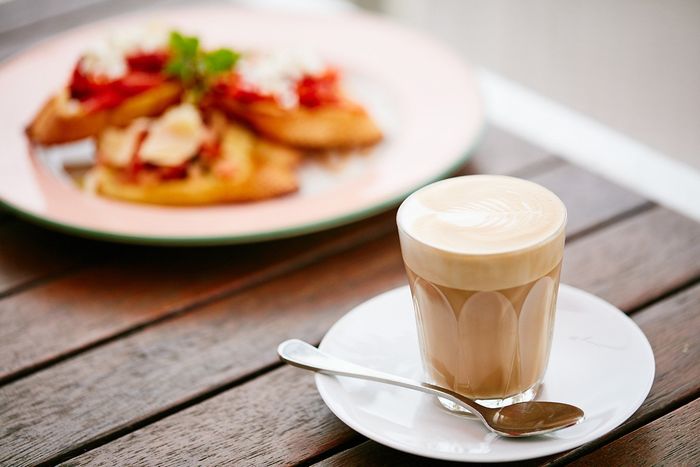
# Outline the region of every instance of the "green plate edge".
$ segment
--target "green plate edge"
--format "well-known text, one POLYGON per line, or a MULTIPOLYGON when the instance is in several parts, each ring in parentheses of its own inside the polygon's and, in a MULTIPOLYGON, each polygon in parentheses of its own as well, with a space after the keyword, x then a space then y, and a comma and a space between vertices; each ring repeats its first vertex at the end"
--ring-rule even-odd
POLYGON ((173 247, 182 246, 201 247, 253 243, 288 238, 326 230, 344 225, 367 218, 385 211, 399 204, 412 192, 428 184, 446 177, 454 172, 470 159, 474 151, 478 147, 484 136, 486 125, 485 118, 482 118, 479 130, 469 146, 459 158, 449 167, 435 176, 399 195, 369 207, 318 222, 310 223, 283 229, 238 235, 229 235, 209 237, 165 237, 116 234, 105 231, 88 229, 54 221, 25 211, 0 199, 0 206, 20 218, 55 231, 85 238, 127 244, 173 247))

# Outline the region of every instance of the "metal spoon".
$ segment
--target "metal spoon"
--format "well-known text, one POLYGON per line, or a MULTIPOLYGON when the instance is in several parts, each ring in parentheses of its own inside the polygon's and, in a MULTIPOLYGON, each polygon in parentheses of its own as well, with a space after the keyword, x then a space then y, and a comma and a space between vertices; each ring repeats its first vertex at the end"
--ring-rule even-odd
POLYGON ((415 390, 448 399, 476 415, 491 431, 506 437, 522 437, 543 434, 575 425, 583 420, 584 412, 577 407, 565 403, 537 401, 517 403, 501 408, 489 408, 481 405, 471 399, 445 388, 434 385, 376 371, 329 355, 302 340, 292 339, 279 344, 278 353, 282 360, 293 366, 323 373, 369 380, 415 390))

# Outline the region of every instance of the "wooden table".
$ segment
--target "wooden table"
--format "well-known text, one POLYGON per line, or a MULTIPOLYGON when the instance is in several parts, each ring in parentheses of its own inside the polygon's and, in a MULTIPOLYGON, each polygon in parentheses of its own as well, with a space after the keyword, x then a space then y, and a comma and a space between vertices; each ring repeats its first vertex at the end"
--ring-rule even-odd
MULTIPOLYGON (((394 221, 395 210, 355 224, 306 237, 245 246, 187 249, 138 247, 88 241, 46 231, 0 212, 0 465, 56 464, 77 465, 275 465, 279 464, 328 465, 443 464, 391 450, 359 435, 332 415, 317 394, 311 374, 281 365, 274 352, 278 342, 295 336, 317 344, 329 327, 352 307, 377 294, 405 283, 394 221)), ((570 217, 562 281, 603 297, 629 314, 650 339, 656 358, 656 378, 649 397, 631 418, 605 437, 574 450, 530 462, 537 465, 700 464, 700 398, 700 224, 627 191, 495 128, 489 128, 476 154, 460 173, 503 173, 528 178, 549 187, 565 201, 570 217)))

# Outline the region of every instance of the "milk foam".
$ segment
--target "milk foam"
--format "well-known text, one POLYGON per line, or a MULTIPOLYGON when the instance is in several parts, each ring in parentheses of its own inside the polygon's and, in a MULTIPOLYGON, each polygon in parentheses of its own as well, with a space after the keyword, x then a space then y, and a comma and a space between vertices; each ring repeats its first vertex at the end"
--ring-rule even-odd
POLYGON ((472 290, 498 290, 528 283, 546 274, 559 264, 561 260, 567 211, 559 198, 547 189, 533 182, 505 176, 475 175, 444 180, 425 187, 408 197, 400 207, 397 217, 404 259, 408 267, 424 278, 444 286, 472 290))

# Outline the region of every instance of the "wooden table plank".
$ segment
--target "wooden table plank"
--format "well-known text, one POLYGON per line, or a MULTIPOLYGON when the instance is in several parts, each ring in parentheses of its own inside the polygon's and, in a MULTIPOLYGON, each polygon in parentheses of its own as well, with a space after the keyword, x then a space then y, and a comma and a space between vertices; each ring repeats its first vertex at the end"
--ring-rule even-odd
POLYGON ((121 339, 0 388, 0 400, 32 401, 31 406, 16 404, 5 406, 0 413, 0 443, 6 452, 0 463, 25 465, 47 460, 95 438, 126 429, 132 424, 238 379, 277 362, 275 351, 277 342, 296 335, 317 341, 326 329, 349 308, 378 293, 401 283, 400 257, 394 236, 390 235, 257 287, 246 290, 235 296, 121 339))
MULTIPOLYGON (((700 285, 696 285, 633 315, 633 319, 642 329, 652 345, 656 361, 656 375, 650 394, 638 411, 627 421, 608 435, 598 440, 571 451, 543 459, 533 461, 531 465, 557 465, 569 462, 612 439, 616 438, 662 415, 675 407, 678 402, 697 396, 700 389, 700 368, 697 364, 700 359, 700 345, 697 340, 697 331, 700 327, 700 285)), ((352 465, 362 459, 378 459, 377 465, 396 463, 403 465, 410 465, 418 459, 380 445, 372 441, 367 441, 359 446, 333 456, 320 464, 325 465, 352 465)), ((597 465, 616 465, 603 463, 597 465)))
POLYGON ((664 208, 655 208, 643 214, 581 238, 571 248, 578 253, 565 255, 562 273, 562 281, 592 291, 623 309, 630 310, 640 306, 700 276, 700 224, 664 208), (620 248, 629 254, 620 256, 620 248))
MULTIPOLYGON (((68 452, 95 439, 126 430, 130 424, 138 423, 206 392, 235 383, 236 379, 277 362, 274 348, 282 339, 295 336, 315 342, 351 306, 381 291, 406 282, 395 237, 391 234, 354 250, 345 252, 323 262, 242 292, 235 296, 191 313, 131 335, 8 385, 0 390, 0 399, 17 400, 23 397, 36 402, 30 407, 11 406, 0 414, 0 424, 9 432, 1 439, 10 453, 10 463, 35 462, 68 452)), ((609 227, 595 235, 599 245, 616 244, 606 256, 597 259, 597 263, 616 265, 583 271, 577 278, 580 283, 589 283, 595 287, 585 287, 596 294, 601 279, 614 280, 622 276, 631 258, 639 258, 640 253, 628 239, 634 232, 647 233, 649 242, 663 240, 652 236, 660 232, 648 227, 663 215, 671 222, 676 215, 658 208, 621 223, 627 228, 609 227)), ((597 251, 597 243, 589 244, 586 249, 578 248, 585 238, 567 246, 566 256, 576 262, 581 255, 591 259, 591 251, 597 251)), ((650 281, 663 282, 663 278, 653 276, 664 271, 662 267, 649 270, 650 281)), ((673 236, 694 239, 694 231, 679 229, 673 236)), ((632 297, 618 296, 620 303, 632 303, 632 297)), ((695 260, 700 262, 700 252, 695 251, 695 260)), ((669 259, 686 263, 672 255, 669 259)))
POLYGON ((375 467, 390 465, 400 465, 405 467, 429 465, 434 466, 454 466, 465 465, 460 463, 427 459, 398 451, 381 445, 373 441, 365 441, 357 446, 339 453, 313 464, 316 467, 338 467, 350 465, 363 465, 363 467, 375 467))
POLYGON ((0 354, 0 382, 16 377, 117 335, 174 314, 193 306, 250 286, 387 233, 394 229, 394 213, 387 213, 362 223, 296 239, 244 246, 181 250, 122 247, 119 258, 110 263, 82 269, 72 274, 0 301, 0 340, 3 350, 0 354))
POLYGON ((700 465, 700 444, 697 440, 700 436, 700 398, 681 407, 659 419, 572 463, 571 465, 576 467, 610 465, 633 465, 637 467, 667 465, 700 465))
POLYGON ((116 442, 69 461, 65 465, 111 466, 117 463, 121 465, 148 465, 156 461, 162 465, 276 465, 294 465, 337 445, 339 437, 353 436, 351 430, 334 417, 320 399, 315 388, 313 375, 288 367, 283 367, 261 376, 219 396, 189 408, 156 424, 145 433, 138 431, 121 438, 116 442))
MULTIPOLYGON (((313 387, 312 375, 296 369, 284 367, 144 428, 72 460, 79 465, 107 465, 115 459, 123 459, 126 464, 135 464, 149 456, 169 464, 186 462, 193 455, 203 465, 216 465, 224 462, 266 464, 307 462, 329 449, 334 449, 364 439, 330 414, 313 387), (284 409, 280 418, 274 405, 261 409, 262 403, 274 400, 283 400, 294 408, 291 412, 284 409), (249 430, 242 428, 252 423, 249 430)), ((700 315, 696 311, 700 305, 700 285, 633 315, 650 340, 657 358, 657 375, 652 393, 638 413, 622 427, 627 430, 647 417, 661 412, 700 387, 700 376, 695 364, 700 356, 700 347, 693 339, 693 330, 700 326, 700 315), (676 335, 674 340, 667 339, 670 333, 676 335)), ((321 465, 421 465, 425 459, 401 453, 373 442, 367 442, 324 460, 321 465)), ((570 458, 559 457, 559 461, 570 458)))
POLYGON ((49 232, 16 220, 6 220, 0 224, 0 298, 41 280, 69 270, 94 258, 102 255, 96 242, 81 240, 49 232))
POLYGON ((574 165, 568 164, 563 164, 552 169, 527 178, 548 188, 558 195, 567 207, 569 214, 567 221, 567 241, 586 234, 604 224, 615 222, 622 217, 629 216, 651 207, 651 203, 640 196, 612 183, 601 177, 574 165))
MULTIPOLYGON (((333 231, 297 239, 260 245, 179 252, 173 256, 172 250, 120 247, 119 261, 84 269, 55 281, 0 302, 0 342, 4 342, 5 353, 0 353, 0 381, 16 377, 129 330, 162 318, 223 293, 230 293, 250 283, 306 262, 311 257, 322 258, 326 251, 331 253, 394 229, 393 211, 368 221, 333 231)), ((570 211, 568 233, 575 235, 645 205, 644 200, 574 166, 564 165, 533 178, 556 192, 567 202, 570 211), (591 190, 591 195, 584 198, 577 195, 583 190, 591 190)))
POLYGON ((1 204, 0 206, 0 224, 1 224, 13 218, 13 217, 1 204))

